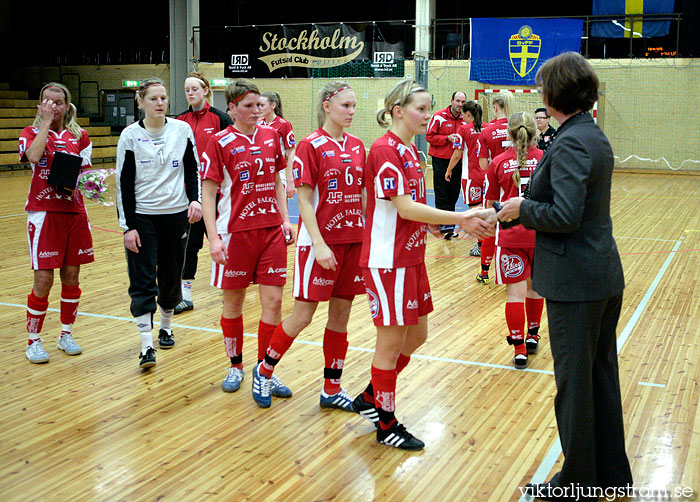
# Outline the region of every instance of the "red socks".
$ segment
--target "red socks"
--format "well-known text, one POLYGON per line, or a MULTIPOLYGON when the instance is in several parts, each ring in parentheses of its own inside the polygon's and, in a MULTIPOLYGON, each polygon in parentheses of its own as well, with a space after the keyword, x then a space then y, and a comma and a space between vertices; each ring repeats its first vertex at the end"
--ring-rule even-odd
POLYGON ((348 346, 347 336, 347 332, 338 332, 326 328, 324 332, 323 345, 323 349, 325 365, 324 368, 324 391, 329 395, 337 394, 341 389, 341 377, 348 346))
POLYGON ((540 325, 544 302, 544 298, 535 299, 527 297, 525 301, 525 309, 527 317, 528 329, 528 336, 536 337, 540 325))
POLYGON ((482 271, 488 271, 494 255, 495 249, 495 237, 487 237, 483 239, 481 247, 481 259, 482 271))
POLYGON ((62 333, 64 332, 71 333, 71 328, 76 319, 78 310, 79 302, 81 295, 81 291, 78 285, 72 286, 62 285, 60 309, 60 321, 63 326, 62 333))
POLYGON ((379 424, 382 430, 389 430, 397 421, 394 414, 395 410, 395 393, 396 389, 397 373, 395 369, 389 370, 383 370, 372 366, 371 371, 371 381, 374 391, 374 401, 379 417, 379 424))
POLYGON ((281 321, 274 329, 269 341, 269 345, 267 348, 266 352, 259 369, 260 374, 271 379, 275 366, 291 346, 295 339, 295 338, 289 336, 284 330, 281 321))
POLYGON ((41 298, 35 296, 33 291, 28 295, 27 306, 27 328, 29 344, 36 340, 40 339, 40 335, 48 307, 48 296, 41 298))
POLYGON ((231 319, 222 317, 220 322, 223 333, 225 349, 227 355, 231 360, 232 366, 241 369, 243 368, 242 359, 243 331, 243 320, 241 315, 239 317, 231 319))
MULTIPOLYGON (((410 361, 411 357, 400 353, 397 360, 396 369, 397 376, 403 371, 410 361)), ((373 385, 371 380, 367 387, 363 392, 363 397, 366 402, 374 404, 374 390, 373 385)))
POLYGON ((525 307, 524 303, 518 302, 507 302, 505 308, 505 313, 506 321, 510 334, 509 339, 511 340, 508 342, 514 346, 516 354, 526 354, 527 352, 524 342, 525 311, 525 307))
POLYGON ((265 357, 268 348, 274 332, 275 332, 277 325, 267 324, 261 320, 259 321, 258 336, 258 361, 262 361, 265 357))

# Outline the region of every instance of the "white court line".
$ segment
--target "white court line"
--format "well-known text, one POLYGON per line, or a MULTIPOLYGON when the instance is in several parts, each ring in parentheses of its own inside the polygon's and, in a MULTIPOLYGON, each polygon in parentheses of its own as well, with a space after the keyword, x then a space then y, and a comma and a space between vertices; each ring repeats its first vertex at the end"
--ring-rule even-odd
MULTIPOLYGON (((676 241, 676 244, 659 270, 657 275, 645 294, 640 303, 617 340, 617 350, 618 354, 622 349, 630 334, 636 325, 669 266, 675 256, 677 251, 682 243, 683 237, 676 241)), ((545 482, 547 476, 552 469, 562 452, 561 443, 558 436, 553 445, 543 459, 532 478, 531 483, 536 484, 545 482)), ((526 495, 522 495, 518 502, 530 502, 532 498, 526 495)))
MULTIPOLYGON (((463 360, 426 355, 414 354, 410 358, 452 363, 472 366, 476 366, 513 371, 539 374, 554 375, 553 371, 547 370, 530 369, 528 368, 521 370, 510 366, 474 361, 463 360)), ((136 323, 135 318, 129 318, 78 311, 79 316, 92 317, 136 323)), ((177 328, 214 333, 221 333, 221 330, 216 328, 206 328, 188 325, 172 323, 171 326, 177 328)), ((322 347, 322 342, 318 342, 300 339, 296 339, 294 343, 298 343, 322 347)), ((374 349, 350 346, 349 345, 348 350, 375 353, 374 349)), ((24 309, 26 309, 26 305, 0 302, 0 306, 14 307, 24 309)), ((257 338, 257 334, 243 333, 247 337, 257 338)), ((56 312, 60 312, 60 309, 48 308, 47 311, 56 312)), ((159 325, 159 322, 154 320, 153 325, 159 325)))
POLYGON ((618 236, 614 236, 615 239, 623 239, 644 240, 654 241, 667 242, 677 242, 677 240, 675 239, 666 239, 654 238, 636 237, 618 236))
POLYGON ((638 381, 638 385, 654 387, 663 388, 667 387, 663 384, 659 384, 647 382, 644 382, 640 381, 639 383, 638 381))
POLYGON ((6 215, 0 216, 0 219, 5 218, 21 216, 24 216, 28 214, 25 212, 22 213, 21 213, 6 215))

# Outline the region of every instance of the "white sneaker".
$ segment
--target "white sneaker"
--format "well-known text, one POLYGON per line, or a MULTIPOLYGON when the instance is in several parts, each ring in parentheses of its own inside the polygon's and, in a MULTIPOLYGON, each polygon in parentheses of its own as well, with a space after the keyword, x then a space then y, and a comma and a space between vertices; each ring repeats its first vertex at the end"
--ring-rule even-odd
POLYGON ((27 347, 26 352, 26 356, 31 363, 39 364, 43 363, 47 363, 49 360, 49 355, 47 351, 43 348, 41 340, 37 340, 27 347))
POLYGON ((58 349, 62 350, 68 355, 78 355, 82 353, 82 349, 72 337, 71 333, 63 333, 60 337, 58 343, 58 349))

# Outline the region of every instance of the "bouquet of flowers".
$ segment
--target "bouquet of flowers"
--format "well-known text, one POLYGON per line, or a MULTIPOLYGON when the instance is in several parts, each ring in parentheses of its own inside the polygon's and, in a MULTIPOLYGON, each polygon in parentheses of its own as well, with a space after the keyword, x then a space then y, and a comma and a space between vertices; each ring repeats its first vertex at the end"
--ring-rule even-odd
POLYGON ((78 182, 78 188, 86 199, 106 206, 110 206, 114 204, 112 194, 108 187, 108 178, 115 174, 115 169, 98 169, 94 170, 83 171, 79 177, 78 182))

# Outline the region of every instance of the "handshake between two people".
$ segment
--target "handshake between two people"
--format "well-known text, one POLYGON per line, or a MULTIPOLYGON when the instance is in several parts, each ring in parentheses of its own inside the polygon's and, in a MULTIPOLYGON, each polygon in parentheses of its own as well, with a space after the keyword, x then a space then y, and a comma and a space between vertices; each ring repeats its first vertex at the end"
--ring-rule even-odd
MULTIPOLYGON (((493 236, 495 232, 496 223, 500 221, 503 228, 509 228, 515 225, 519 224, 520 208, 523 198, 521 197, 514 197, 502 203, 495 202, 492 208, 473 208, 463 212, 456 213, 459 217, 460 221, 455 224, 459 227, 458 235, 460 239, 480 239, 493 236)), ((440 225, 428 225, 430 233, 437 237, 441 237, 440 229, 440 225)))

